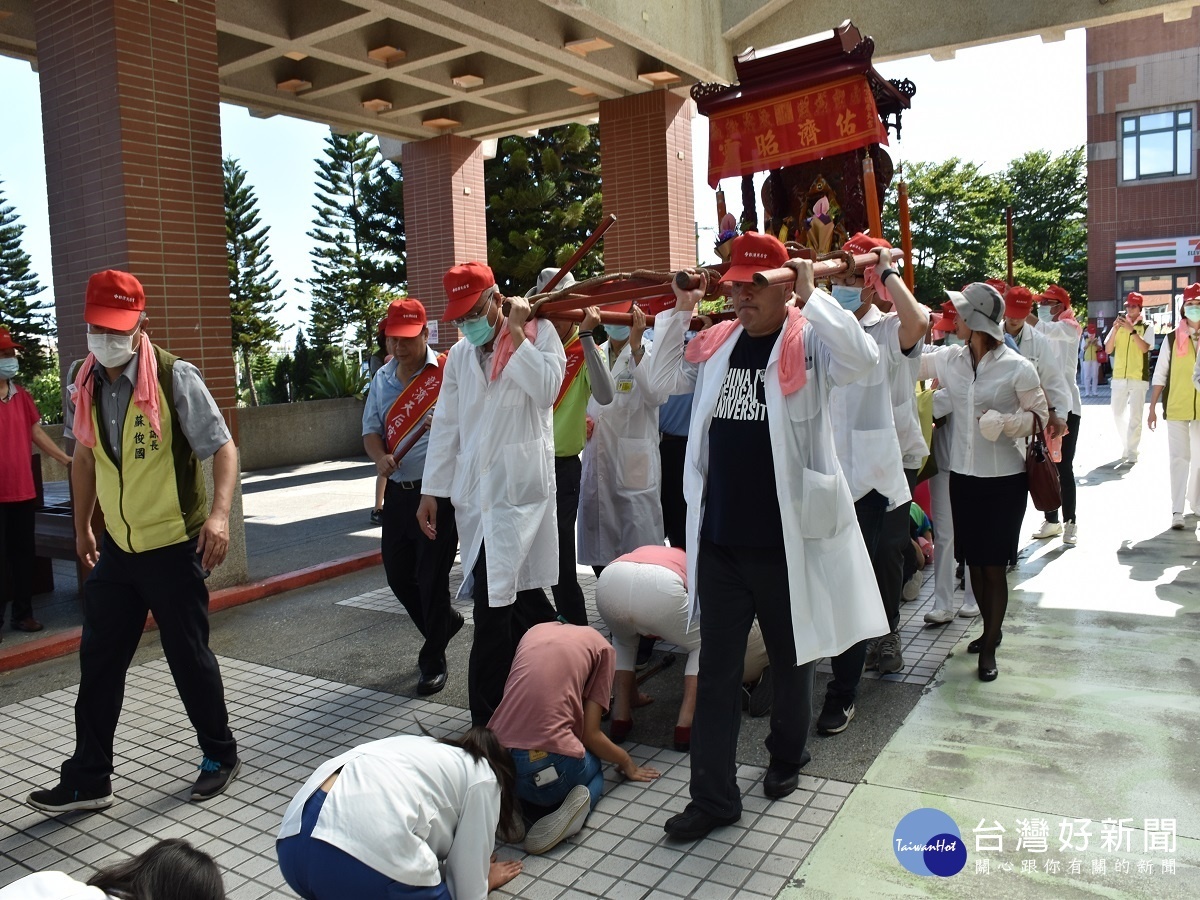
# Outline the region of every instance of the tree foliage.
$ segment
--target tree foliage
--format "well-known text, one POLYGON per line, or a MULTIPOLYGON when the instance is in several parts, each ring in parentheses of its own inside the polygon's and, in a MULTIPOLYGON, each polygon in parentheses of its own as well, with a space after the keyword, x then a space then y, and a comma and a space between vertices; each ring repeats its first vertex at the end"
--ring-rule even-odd
POLYGON ((50 368, 51 360, 48 338, 52 333, 49 302, 36 299, 44 290, 32 268, 32 261, 21 245, 25 226, 19 223, 15 207, 7 203, 2 190, 0 190, 0 324, 8 328, 14 341, 23 346, 21 369, 30 382, 38 375, 50 368))
MULTIPOLYGON (((1014 210, 1014 280, 1038 292, 1051 283, 1061 284, 1076 302, 1086 302, 1086 158, 1082 146, 1055 157, 1046 151, 1029 151, 998 174, 984 174, 976 164, 955 158, 939 163, 923 162, 905 163, 905 178, 908 187, 917 298, 937 306, 944 300, 944 289, 956 290, 966 283, 991 277, 1004 278, 1007 270, 1005 208, 1011 204, 1014 210)), ((898 218, 894 192, 884 212, 884 232, 899 239, 898 218)))
POLYGON ((282 307, 280 300, 285 292, 278 290, 279 282, 267 244, 269 228, 260 223, 257 199, 252 188, 246 184, 246 173, 233 158, 223 160, 227 262, 230 296, 232 344, 241 361, 251 405, 259 405, 251 357, 261 355, 268 345, 280 338, 280 325, 275 315, 282 307))
MULTIPOLYGON (((496 157, 484 163, 487 198, 488 260, 503 294, 523 293, 534 284, 541 269, 565 263, 600 222, 602 206, 598 136, 596 127, 572 123, 544 130, 529 138, 509 137, 499 140, 496 157)), ((572 272, 578 280, 603 272, 602 254, 597 247, 575 266, 572 272)))
POLYGON ((405 280, 402 186, 398 168, 383 164, 375 138, 361 134, 332 134, 326 139, 325 158, 317 160, 316 216, 308 236, 317 243, 312 252, 315 274, 308 282, 311 294, 309 336, 318 353, 341 341, 349 329, 354 347, 371 350, 375 329, 387 304, 388 290, 402 287, 405 280))

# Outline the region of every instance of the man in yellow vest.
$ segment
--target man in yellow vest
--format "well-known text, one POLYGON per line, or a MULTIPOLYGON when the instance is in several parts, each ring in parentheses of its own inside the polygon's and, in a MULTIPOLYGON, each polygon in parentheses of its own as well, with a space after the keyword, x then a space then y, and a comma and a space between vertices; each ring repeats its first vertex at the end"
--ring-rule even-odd
POLYGON ((1142 316, 1143 298, 1140 293, 1130 292, 1126 299, 1124 315, 1118 316, 1105 340, 1105 349, 1113 363, 1111 390, 1111 403, 1118 436, 1122 443, 1122 463, 1132 464, 1137 461, 1142 425, 1142 412, 1149 386, 1149 354, 1154 345, 1154 328, 1142 316))
POLYGON ((1153 375, 1148 426, 1153 432, 1157 422, 1155 404, 1161 400, 1167 428, 1172 505, 1172 530, 1185 529, 1185 505, 1193 516, 1200 512, 1200 393, 1197 389, 1197 344, 1200 339, 1200 282, 1189 286, 1183 291, 1180 316, 1175 330, 1165 336, 1153 375))
POLYGON ((230 727, 219 666, 209 647, 207 575, 225 559, 229 541, 228 516, 238 473, 237 452, 221 414, 195 367, 152 344, 146 334, 145 296, 140 282, 128 273, 110 270, 94 274, 88 282, 84 312, 89 352, 74 384, 68 386, 68 436, 77 442, 71 474, 77 554, 94 567, 85 584, 84 621, 80 653, 81 681, 75 707, 76 745, 73 756, 62 764, 59 785, 30 793, 28 804, 47 813, 102 809, 112 805, 114 735, 122 705, 127 672, 150 612, 157 623, 163 651, 204 756, 190 799, 203 801, 222 793, 241 768, 230 727), (209 511, 200 458, 213 457, 214 498, 209 511), (96 502, 104 512, 106 531, 99 549, 90 524, 96 502))

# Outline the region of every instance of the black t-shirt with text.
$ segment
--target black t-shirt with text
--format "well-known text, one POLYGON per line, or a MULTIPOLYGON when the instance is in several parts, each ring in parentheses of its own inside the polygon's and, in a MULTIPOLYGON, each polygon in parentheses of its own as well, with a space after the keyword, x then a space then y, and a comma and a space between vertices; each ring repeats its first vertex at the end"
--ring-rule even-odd
POLYGON ((730 363, 709 428, 709 464, 707 493, 701 538, 726 546, 782 547, 784 543, 769 430, 764 381, 768 360, 781 331, 754 338, 742 332, 730 356, 730 363))

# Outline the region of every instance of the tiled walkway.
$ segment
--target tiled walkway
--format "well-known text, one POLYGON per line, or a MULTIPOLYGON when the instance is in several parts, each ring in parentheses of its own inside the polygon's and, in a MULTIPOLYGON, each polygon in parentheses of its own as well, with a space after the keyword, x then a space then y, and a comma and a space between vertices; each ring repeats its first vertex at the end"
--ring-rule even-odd
MULTIPOLYGON (((118 773, 113 785, 118 802, 106 812, 49 817, 22 805, 28 791, 55 783, 58 765, 71 748, 73 688, 0 709, 6 725, 0 750, 0 887, 34 870, 57 869, 83 877, 99 866, 138 852, 162 837, 184 837, 219 860, 231 900, 291 897, 275 862, 274 836, 290 798, 318 763, 356 744, 400 733, 418 733, 417 721, 436 736, 460 733, 470 725, 467 711, 228 659, 220 660, 244 766, 228 794, 204 805, 186 800, 197 760, 191 731, 164 660, 133 668, 117 743, 118 773)), ((806 776, 793 796, 771 803, 761 796, 762 769, 744 766, 738 774, 746 797, 742 822, 694 845, 671 845, 663 840, 662 821, 686 804, 689 769, 685 754, 632 744, 629 752, 663 772, 661 780, 647 785, 625 782, 609 767, 607 791, 581 834, 542 857, 525 858, 525 872, 501 893, 526 900, 580 897, 626 898, 771 898, 786 884, 853 786, 806 776)), ((521 858, 520 848, 501 847, 502 857, 521 858)))

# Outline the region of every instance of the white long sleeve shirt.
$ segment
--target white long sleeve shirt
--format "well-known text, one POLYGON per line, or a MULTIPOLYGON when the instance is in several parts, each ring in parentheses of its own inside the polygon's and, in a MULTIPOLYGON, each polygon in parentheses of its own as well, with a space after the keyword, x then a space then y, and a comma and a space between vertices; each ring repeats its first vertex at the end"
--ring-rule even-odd
POLYGON ((30 874, 5 887, 0 887, 0 900, 111 900, 110 896, 98 888, 89 886, 72 878, 64 872, 48 871, 30 874))
POLYGON ((487 894, 487 878, 500 811, 500 789, 490 766, 460 749, 423 736, 403 735, 363 744, 326 762, 310 776, 288 807, 278 836, 280 840, 300 833, 304 804, 333 773, 341 771, 323 806, 312 836, 336 847, 399 883, 414 886, 437 886, 444 878, 454 900, 484 900, 487 894))

